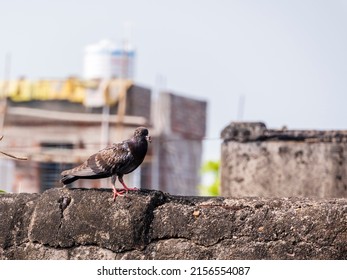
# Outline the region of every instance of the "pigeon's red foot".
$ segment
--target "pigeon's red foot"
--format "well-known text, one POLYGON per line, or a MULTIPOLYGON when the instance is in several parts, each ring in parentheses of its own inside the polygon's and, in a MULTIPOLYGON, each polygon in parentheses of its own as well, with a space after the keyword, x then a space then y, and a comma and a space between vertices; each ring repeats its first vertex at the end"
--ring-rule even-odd
POLYGON ((117 196, 124 196, 125 190, 123 190, 117 191, 114 187, 113 192, 113 200, 115 201, 117 196))

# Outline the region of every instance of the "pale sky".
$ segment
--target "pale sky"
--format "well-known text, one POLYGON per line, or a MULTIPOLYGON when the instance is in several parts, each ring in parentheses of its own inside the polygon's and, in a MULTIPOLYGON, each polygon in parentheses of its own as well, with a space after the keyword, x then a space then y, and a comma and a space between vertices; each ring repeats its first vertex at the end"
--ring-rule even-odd
MULTIPOLYGON (((159 76, 165 77, 167 90, 209 101, 207 138, 218 138, 222 129, 230 122, 237 120, 240 96, 244 96, 243 121, 264 121, 269 128, 279 128, 285 125, 290 129, 347 129, 347 0, 281 0, 202 0, 198 1, 186 0, 123 0, 73 0, 48 1, 38 0, 0 0, 0 79, 4 79, 5 58, 7 53, 11 54, 10 78, 14 79, 22 75, 32 79, 47 78, 65 78, 70 75, 83 76, 83 49, 87 44, 96 43, 102 39, 121 40, 124 35, 124 22, 131 22, 133 26, 132 38, 137 52, 135 82, 154 89, 159 76)), ((205 147, 204 159, 219 159, 220 140, 207 140, 205 147)))

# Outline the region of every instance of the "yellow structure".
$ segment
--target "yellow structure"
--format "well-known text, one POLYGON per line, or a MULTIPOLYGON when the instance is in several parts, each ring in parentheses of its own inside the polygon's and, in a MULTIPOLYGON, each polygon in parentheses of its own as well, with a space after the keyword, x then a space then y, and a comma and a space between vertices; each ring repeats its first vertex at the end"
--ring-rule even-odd
POLYGON ((86 106, 94 100, 98 100, 99 105, 112 105, 124 97, 126 92, 133 84, 132 80, 116 79, 103 80, 99 79, 91 80, 81 80, 73 77, 63 80, 41 80, 33 81, 22 78, 18 80, 6 81, 0 81, 0 98, 4 98, 7 97, 16 102, 22 102, 36 100, 67 100, 71 102, 84 103, 86 106))

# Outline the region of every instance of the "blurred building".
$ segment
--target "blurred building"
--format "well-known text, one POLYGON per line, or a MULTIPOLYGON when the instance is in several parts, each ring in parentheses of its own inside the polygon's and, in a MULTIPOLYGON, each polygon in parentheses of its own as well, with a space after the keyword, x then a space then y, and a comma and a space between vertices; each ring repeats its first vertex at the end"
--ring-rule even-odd
MULTIPOLYGON (((130 137, 137 126, 148 126, 153 140, 144 162, 136 171, 124 177, 130 186, 159 189, 175 194, 196 194, 199 181, 199 169, 201 164, 202 142, 206 128, 206 102, 170 93, 161 93, 158 100, 152 100, 150 89, 136 84, 127 79, 79 79, 71 77, 65 80, 50 80, 32 81, 24 79, 0 83, 1 104, 0 109, 0 135, 5 135, 1 143, 1 149, 15 155, 28 157, 28 161, 19 161, 7 158, 0 158, 0 188, 12 192, 40 192, 59 185, 61 171, 81 163, 91 155, 107 145, 130 137)), ((74 183, 74 187, 110 187, 109 181, 105 180, 79 180, 74 183)))
POLYGON ((202 144, 206 129, 206 116, 207 104, 205 101, 194 99, 168 92, 162 92, 159 96, 157 103, 157 109, 154 114, 155 124, 157 135, 153 147, 153 154, 155 158, 153 169, 153 180, 162 190, 170 193, 186 195, 196 195, 197 191, 196 187, 200 182, 200 174, 202 151, 203 149, 202 144))
MULTIPOLYGON (((6 147, 6 151, 15 154, 23 154, 28 157, 29 161, 15 161, 15 169, 11 159, 1 159, 3 168, 7 174, 13 173, 13 176, 7 176, 7 188, 9 180, 13 182, 9 190, 17 192, 21 191, 36 192, 59 185, 60 172, 64 169, 74 166, 110 143, 120 141, 131 136, 135 127, 144 125, 150 127, 151 93, 149 89, 134 84, 129 80, 120 80, 116 79, 107 81, 93 80, 84 81, 74 78, 59 81, 31 81, 24 79, 8 83, 8 97, 3 102, 1 134, 5 136, 1 144, 6 147), (106 115, 102 104, 106 104, 109 109, 106 115)), ((77 182, 76 186, 100 186, 99 182, 77 182)))

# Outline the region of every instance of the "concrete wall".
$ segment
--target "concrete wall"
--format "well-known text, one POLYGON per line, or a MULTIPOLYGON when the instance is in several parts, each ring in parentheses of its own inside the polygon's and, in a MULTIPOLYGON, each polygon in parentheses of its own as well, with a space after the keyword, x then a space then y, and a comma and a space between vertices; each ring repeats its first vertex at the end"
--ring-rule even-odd
POLYGON ((225 196, 243 197, 248 196, 279 197, 289 197, 289 196, 330 198, 335 197, 347 197, 347 131, 339 131, 279 130, 270 130, 262 123, 232 123, 222 131, 223 142, 221 149, 221 194, 225 196))
POLYGON ((62 189, 50 189, 42 194, 0 194, 0 259, 347 259, 347 200, 343 199, 273 198, 245 198, 237 199, 220 197, 216 198, 172 196, 158 191, 146 191, 131 192, 125 197, 119 197, 113 202, 111 190, 101 189, 62 189))

